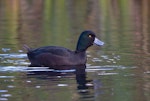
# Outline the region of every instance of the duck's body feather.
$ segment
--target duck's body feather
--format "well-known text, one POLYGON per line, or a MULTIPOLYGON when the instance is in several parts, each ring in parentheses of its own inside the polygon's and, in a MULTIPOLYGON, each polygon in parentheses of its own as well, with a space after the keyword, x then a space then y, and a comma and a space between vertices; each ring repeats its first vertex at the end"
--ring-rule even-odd
POLYGON ((57 66, 62 65, 82 65, 86 63, 86 53, 84 52, 78 52, 72 51, 66 48, 57 46, 44 46, 46 47, 42 47, 32 50, 32 49, 27 53, 28 55, 29 60, 31 61, 31 65, 29 66, 54 66, 59 65, 57 66))
POLYGON ((46 47, 42 47, 35 49, 31 50, 30 53, 31 51, 33 55, 34 54, 38 55, 42 53, 50 53, 54 55, 65 56, 65 57, 70 55, 70 53, 74 52, 66 48, 58 46, 44 46, 46 47))

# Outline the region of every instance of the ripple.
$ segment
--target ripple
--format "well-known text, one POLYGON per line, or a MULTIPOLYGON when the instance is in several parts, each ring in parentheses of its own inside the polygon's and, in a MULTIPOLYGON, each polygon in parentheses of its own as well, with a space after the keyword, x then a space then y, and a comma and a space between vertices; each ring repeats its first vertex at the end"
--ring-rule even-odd
POLYGON ((27 62, 25 62, 27 61, 23 59, 21 60, 22 59, 18 60, 15 60, 13 64, 16 65, 29 65, 31 63, 27 62))
MULTIPOLYGON (((75 72, 75 69, 65 70, 57 70, 51 69, 48 67, 33 67, 19 66, 4 66, 4 67, 0 67, 1 68, 0 71, 1 72, 40 72, 44 71, 45 73, 45 71, 52 72, 57 72, 66 73, 71 72, 75 72)), ((6 78, 8 77, 2 76, 0 76, 0 78, 6 78)))
POLYGON ((68 86, 68 84, 57 84, 57 86, 62 87, 68 86))
POLYGON ((145 71, 147 72, 143 72, 146 74, 150 74, 150 71, 145 71))
POLYGON ((6 98, 1 98, 0 96, 0 100, 5 101, 9 100, 6 98))
POLYGON ((13 95, 9 94, 1 94, 1 97, 11 97, 13 95))
POLYGON ((75 72, 77 70, 73 69, 70 69, 72 70, 54 70, 54 72, 66 72, 64 73, 71 72, 75 72))
POLYGON ((98 66, 91 66, 87 67, 86 71, 89 72, 101 71, 105 70, 105 71, 109 70, 113 70, 113 68, 111 67, 98 66))
POLYGON ((15 88, 15 86, 11 85, 6 86, 9 88, 15 88))
POLYGON ((115 63, 113 64, 118 63, 116 62, 120 60, 120 55, 116 55, 113 53, 110 55, 103 55, 101 56, 102 60, 104 60, 109 63, 115 63))
POLYGON ((95 62, 100 62, 103 61, 98 58, 93 58, 92 61, 95 62))
POLYGON ((27 68, 29 67, 17 66, 4 66, 4 67, 0 67, 1 68, 0 71, 1 72, 23 72, 27 71, 27 68))
POLYGON ((98 73, 98 75, 117 75, 119 73, 111 73, 101 72, 103 73, 98 73))
POLYGON ((27 67, 26 71, 29 72, 35 72, 38 71, 36 72, 41 71, 55 71, 53 69, 49 69, 49 67, 27 67))
POLYGON ((41 86, 37 86, 34 88, 41 88, 41 86))
POLYGON ((3 48, 1 49, 3 52, 7 52, 11 50, 10 48, 3 48))
POLYGON ((104 59, 108 59, 110 58, 106 55, 102 55, 100 56, 104 59))
POLYGON ((89 72, 102 71, 110 71, 116 69, 126 69, 131 68, 129 69, 134 68, 138 68, 135 66, 130 66, 132 67, 128 66, 130 67, 119 65, 106 65, 102 66, 87 66, 86 71, 89 72))
POLYGON ((0 93, 8 92, 8 90, 0 90, 0 93))
POLYGON ((16 53, 12 53, 10 54, 0 54, 0 57, 7 58, 26 58, 27 56, 27 54, 20 54, 16 53))
POLYGON ((0 76, 0 78, 16 78, 13 76, 0 76))
POLYGON ((0 54, 1 63, 6 64, 19 65, 29 65, 29 61, 28 63, 26 59, 27 57, 27 55, 25 54, 12 53, 10 54, 0 54))

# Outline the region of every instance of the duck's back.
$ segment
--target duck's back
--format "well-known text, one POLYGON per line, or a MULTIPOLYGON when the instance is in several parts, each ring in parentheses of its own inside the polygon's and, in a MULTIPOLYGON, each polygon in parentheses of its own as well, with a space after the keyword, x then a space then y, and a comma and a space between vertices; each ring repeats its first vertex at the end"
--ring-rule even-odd
POLYGON ((28 52, 29 56, 31 55, 33 57, 44 53, 48 53, 46 54, 50 53, 54 55, 65 56, 66 57, 70 55, 70 53, 74 52, 66 48, 57 46, 44 46, 46 47, 42 47, 35 49, 34 49, 28 52))

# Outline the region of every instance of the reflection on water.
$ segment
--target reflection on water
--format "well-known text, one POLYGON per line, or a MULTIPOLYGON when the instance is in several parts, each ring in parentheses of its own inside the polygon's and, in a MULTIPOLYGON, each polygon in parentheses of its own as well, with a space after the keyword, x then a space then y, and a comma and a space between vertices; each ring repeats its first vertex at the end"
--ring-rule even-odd
MULTIPOLYGON (((73 78, 75 73, 75 75, 76 81, 78 85, 77 84, 77 88, 79 91, 80 89, 82 93, 83 90, 85 94, 86 91, 84 90, 88 89, 88 86, 86 85, 88 81, 87 79, 86 81, 86 71, 85 73, 86 66, 84 65, 80 65, 82 66, 65 66, 53 67, 56 69, 48 68, 50 67, 45 67, 39 68, 41 67, 35 67, 29 68, 27 69, 27 73, 28 77, 32 77, 32 76, 36 77, 37 75, 37 78, 40 78, 44 76, 47 78, 55 76, 58 77, 69 77, 73 76, 73 78)), ((58 86, 67 86, 67 84, 58 84, 58 86)))
POLYGON ((0 0, 0 73, 0 101, 24 101, 24 99, 31 101, 42 101, 40 100, 49 101, 80 101, 84 100, 97 101, 101 100, 106 101, 112 100, 113 101, 150 101, 150 57, 150 46, 149 17, 150 15, 149 8, 150 1, 146 0, 94 0, 52 0, 0 0), (96 32, 97 37, 104 41, 106 44, 102 47, 92 47, 88 49, 87 54, 88 59, 86 67, 67 67, 62 70, 62 66, 58 68, 59 70, 50 69, 46 67, 40 68, 38 67, 28 68, 29 62, 25 52, 22 47, 25 44, 31 47, 35 48, 40 46, 53 45, 66 47, 73 50, 75 49, 78 36, 84 29, 89 29, 96 32))
MULTIPOLYGON (((16 73, 15 76, 0 76, 0 79, 2 83, 8 82, 7 83, 6 85, 3 85, 3 89, 0 90, 1 95, 2 99, 8 99, 10 98, 12 100, 17 98, 17 94, 22 94, 24 95, 20 97, 26 96, 31 93, 32 96, 34 97, 34 93, 38 92, 38 95, 42 95, 41 96, 38 97, 38 101, 44 100, 42 96, 46 96, 45 97, 44 99, 51 100, 59 100, 63 99, 56 96, 60 95, 64 96, 63 100, 67 100, 76 99, 77 101, 77 97, 79 99, 85 98, 84 99, 91 97, 91 99, 94 99, 94 96, 92 90, 93 85, 91 80, 87 80, 85 71, 86 67, 85 65, 82 66, 77 66, 69 67, 67 66, 59 67, 56 69, 51 69, 48 67, 42 67, 44 68, 39 67, 20 67, 20 71, 18 68, 19 67, 11 67, 12 71, 11 72, 10 67, 4 67, 7 68, 9 73, 7 74, 13 75, 13 73, 17 72, 18 72, 18 74, 16 73), (49 98, 49 95, 50 94, 51 94, 57 98, 49 98), (74 91, 71 93, 70 94, 70 90, 72 91, 74 89, 78 89, 78 91, 74 91), (76 88, 73 87, 76 86, 76 88), (15 90, 15 92, 12 91, 15 90), (57 91, 60 90, 62 91, 57 91), (49 94, 48 94, 45 93, 49 93, 49 94), (74 98, 69 98, 72 97, 74 98), (76 84, 75 82, 76 80, 76 84)), ((26 100, 31 101, 29 100, 35 99, 36 101, 36 98, 28 97, 26 100)), ((1 75, 7 75, 1 71, 2 72, 1 75)))

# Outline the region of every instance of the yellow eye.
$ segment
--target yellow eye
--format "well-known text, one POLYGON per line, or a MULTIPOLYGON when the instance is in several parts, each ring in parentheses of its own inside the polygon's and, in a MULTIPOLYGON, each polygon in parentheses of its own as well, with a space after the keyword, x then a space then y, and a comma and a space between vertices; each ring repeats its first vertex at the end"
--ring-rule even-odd
POLYGON ((93 35, 88 35, 89 38, 93 37, 91 36, 93 35))

